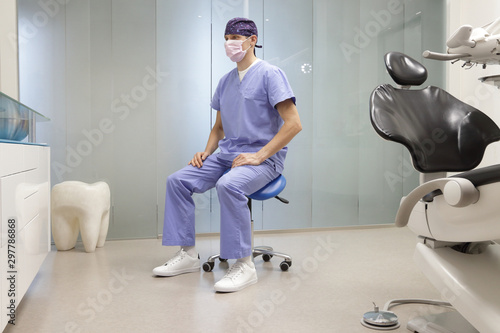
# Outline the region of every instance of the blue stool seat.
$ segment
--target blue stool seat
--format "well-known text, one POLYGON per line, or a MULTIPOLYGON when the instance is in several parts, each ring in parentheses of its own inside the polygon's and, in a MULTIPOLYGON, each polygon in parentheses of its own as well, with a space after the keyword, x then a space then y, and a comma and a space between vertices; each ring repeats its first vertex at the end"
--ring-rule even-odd
POLYGON ((261 201, 276 197, 282 192, 286 185, 286 180, 284 176, 280 175, 275 179, 256 192, 247 196, 251 199, 256 200, 261 200, 261 201))
MULTIPOLYGON (((250 215, 252 215, 252 200, 258 200, 263 201, 268 199, 275 198, 284 203, 288 204, 289 201, 278 196, 284 189, 286 185, 286 181, 285 176, 281 175, 257 191, 247 196, 248 198, 248 206, 250 211, 250 215)), ((289 255, 274 251, 272 247, 266 246, 253 247, 253 217, 251 221, 252 229, 252 246, 253 258, 262 255, 263 260, 267 262, 274 256, 283 258, 284 260, 280 265, 281 271, 287 271, 292 264, 292 260, 289 255)), ((204 271, 209 272, 214 268, 215 260, 218 259, 222 262, 228 261, 226 259, 220 258, 220 254, 210 256, 203 266, 204 271)))

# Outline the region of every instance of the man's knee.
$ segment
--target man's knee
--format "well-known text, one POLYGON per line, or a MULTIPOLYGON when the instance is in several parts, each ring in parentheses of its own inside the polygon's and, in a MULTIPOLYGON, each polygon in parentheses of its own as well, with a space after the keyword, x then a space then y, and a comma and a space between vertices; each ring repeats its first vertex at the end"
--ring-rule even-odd
POLYGON ((235 179, 231 179, 231 177, 222 176, 217 182, 215 186, 215 187, 217 191, 218 195, 241 196, 245 196, 243 188, 245 185, 243 184, 239 181, 235 181, 235 179))
POLYGON ((168 190, 169 186, 171 188, 177 188, 188 183, 187 178, 183 175, 182 170, 180 170, 176 172, 171 174, 167 177, 166 186, 168 190))
POLYGON ((227 191, 227 190, 229 183, 227 180, 227 177, 223 176, 220 178, 219 178, 215 185, 215 187, 218 193, 224 192, 227 191))
POLYGON ((166 185, 167 183, 167 188, 170 184, 171 185, 178 182, 178 177, 175 172, 174 174, 170 174, 167 178, 166 185))
POLYGON ((217 181, 215 186, 218 193, 226 193, 239 192, 238 190, 237 183, 231 180, 229 176, 224 175, 217 181))

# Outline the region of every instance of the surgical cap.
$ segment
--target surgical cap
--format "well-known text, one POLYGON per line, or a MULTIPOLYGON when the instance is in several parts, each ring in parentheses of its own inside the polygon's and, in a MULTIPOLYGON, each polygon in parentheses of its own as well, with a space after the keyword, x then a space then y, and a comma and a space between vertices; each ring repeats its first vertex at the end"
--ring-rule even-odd
MULTIPOLYGON (((246 36, 250 36, 254 35, 258 36, 258 32, 256 24, 252 20, 245 18, 237 18, 230 19, 227 24, 224 35, 228 35, 232 34, 246 36)), ((257 45, 254 47, 260 48, 263 46, 257 45)))

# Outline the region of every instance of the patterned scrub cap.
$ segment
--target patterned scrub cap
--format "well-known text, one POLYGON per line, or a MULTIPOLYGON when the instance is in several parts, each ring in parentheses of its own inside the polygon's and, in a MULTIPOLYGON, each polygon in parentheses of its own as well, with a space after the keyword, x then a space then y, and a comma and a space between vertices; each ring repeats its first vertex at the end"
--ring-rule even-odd
MULTIPOLYGON (((250 37, 248 36, 256 35, 258 38, 258 32, 256 24, 252 20, 245 18, 237 18, 230 19, 227 24, 224 35, 228 35, 233 34, 245 36, 250 37)), ((262 48, 262 45, 254 45, 258 48, 262 48)))

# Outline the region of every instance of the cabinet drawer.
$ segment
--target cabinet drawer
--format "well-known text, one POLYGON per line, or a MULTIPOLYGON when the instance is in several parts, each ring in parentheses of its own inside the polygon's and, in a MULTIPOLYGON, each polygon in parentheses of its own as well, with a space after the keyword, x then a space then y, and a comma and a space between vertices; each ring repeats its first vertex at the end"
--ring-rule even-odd
POLYGON ((39 164, 39 157, 40 147, 32 145, 23 145, 23 169, 25 170, 30 170, 38 168, 39 164))
POLYGON ((0 177, 10 175, 24 170, 23 165, 24 153, 22 148, 20 145, 12 144, 0 143, 0 177))
POLYGON ((40 210, 40 196, 38 190, 38 186, 30 186, 29 188, 22 191, 25 193, 20 193, 19 198, 18 196, 20 202, 18 203, 19 207, 18 210, 21 215, 20 224, 18 230, 22 230, 22 228, 31 221, 37 216, 40 210), (33 193, 28 193, 28 190, 33 193))
POLYGON ((38 168, 40 156, 40 147, 33 145, 16 144, 6 143, 0 143, 0 177, 38 168))
POLYGON ((18 272, 20 272, 19 276, 18 293, 19 299, 21 299, 27 290, 37 273, 45 258, 49 251, 49 231, 48 224, 37 217, 19 231, 17 238, 17 242, 18 272))
POLYGON ((24 225, 18 203, 21 202, 20 197, 19 184, 24 184, 25 175, 22 173, 0 178, 0 200, 1 206, 0 213, 2 229, 1 230, 2 235, 1 240, 2 247, 6 244, 8 230, 7 225, 8 219, 13 218, 16 220, 16 230, 19 231, 22 223, 24 225))

